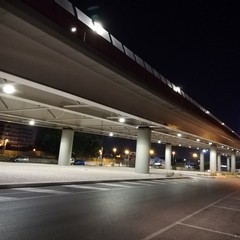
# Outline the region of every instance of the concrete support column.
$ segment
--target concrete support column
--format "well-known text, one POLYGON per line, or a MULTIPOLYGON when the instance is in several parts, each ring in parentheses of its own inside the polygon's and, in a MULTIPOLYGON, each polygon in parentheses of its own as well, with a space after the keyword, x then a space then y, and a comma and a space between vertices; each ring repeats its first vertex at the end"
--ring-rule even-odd
POLYGON ((200 153, 200 171, 203 172, 204 172, 204 153, 202 150, 200 153))
POLYGON ((231 157, 227 156, 227 171, 230 171, 230 158, 231 157))
POLYGON ((140 127, 142 128, 138 128, 137 141, 136 152, 135 171, 135 172, 140 173, 149 173, 149 164, 150 156, 151 138, 151 129, 147 127, 140 127))
POLYGON ((165 169, 167 170, 171 170, 172 168, 171 164, 172 150, 172 145, 167 143, 165 146, 165 169))
POLYGON ((236 156, 234 151, 231 155, 231 173, 235 173, 236 171, 236 156))
POLYGON ((72 152, 72 148, 74 135, 74 131, 71 129, 63 129, 62 131, 60 147, 58 161, 58 165, 68 165, 70 164, 70 160, 72 152))
POLYGON ((221 154, 219 154, 221 153, 217 154, 217 166, 218 172, 221 172, 221 154))
POLYGON ((210 149, 210 173, 216 173, 217 167, 216 169, 217 157, 216 146, 211 146, 210 149))

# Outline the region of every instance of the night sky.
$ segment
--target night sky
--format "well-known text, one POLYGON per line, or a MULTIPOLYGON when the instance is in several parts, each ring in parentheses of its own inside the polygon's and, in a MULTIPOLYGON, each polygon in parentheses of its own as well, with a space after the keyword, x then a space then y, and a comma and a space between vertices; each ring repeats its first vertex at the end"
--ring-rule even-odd
POLYGON ((120 0, 97 0, 93 1, 89 0, 75 0, 74 3, 78 4, 79 9, 89 16, 94 18, 101 22, 104 28, 141 58, 176 85, 201 105, 239 134, 240 134, 240 111, 238 83, 240 76, 239 65, 240 61, 240 1, 236 0, 194 0, 190 1, 180 0, 152 0, 147 1, 135 0, 124 1, 120 0))

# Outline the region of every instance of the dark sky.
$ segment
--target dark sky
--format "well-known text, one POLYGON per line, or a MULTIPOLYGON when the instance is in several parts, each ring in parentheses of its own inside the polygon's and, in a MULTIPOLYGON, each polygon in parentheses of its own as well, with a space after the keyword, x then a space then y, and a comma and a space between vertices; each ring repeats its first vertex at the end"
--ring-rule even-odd
POLYGON ((124 1, 118 0, 75 0, 79 7, 84 13, 91 17, 95 15, 102 24, 105 29, 130 49, 162 74, 210 112, 239 134, 240 134, 240 111, 238 81, 240 78, 239 64, 240 54, 240 1, 236 0, 194 0, 190 1, 180 0, 152 0, 147 1, 135 0, 124 1))

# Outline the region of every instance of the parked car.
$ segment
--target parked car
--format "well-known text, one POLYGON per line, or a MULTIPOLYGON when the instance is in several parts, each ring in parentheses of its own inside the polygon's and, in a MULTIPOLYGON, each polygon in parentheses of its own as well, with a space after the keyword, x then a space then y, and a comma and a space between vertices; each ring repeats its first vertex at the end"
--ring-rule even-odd
POLYGON ((161 168, 162 166, 162 169, 165 165, 165 160, 162 159, 158 157, 153 157, 155 158, 151 158, 150 161, 149 165, 154 167, 157 168, 161 168))
POLYGON ((85 165, 85 161, 83 160, 78 160, 76 159, 73 164, 74 165, 85 165))
POLYGON ((26 156, 18 156, 12 159, 14 163, 15 162, 29 162, 29 158, 26 156))
POLYGON ((196 168, 196 164, 193 162, 186 162, 184 167, 186 168, 184 169, 195 169, 196 168))

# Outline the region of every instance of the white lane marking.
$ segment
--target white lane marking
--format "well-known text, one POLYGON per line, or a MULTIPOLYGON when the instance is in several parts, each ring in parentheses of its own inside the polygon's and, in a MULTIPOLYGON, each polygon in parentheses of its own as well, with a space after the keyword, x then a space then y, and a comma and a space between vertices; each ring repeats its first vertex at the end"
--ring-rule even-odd
MULTIPOLYGON (((54 190, 50 189, 33 188, 32 188, 18 188, 17 190, 20 191, 28 192, 41 193, 57 194, 65 194, 68 192, 54 190)), ((15 188, 14 189, 16 190, 15 188)))
POLYGON ((93 186, 79 185, 62 185, 65 187, 72 188, 83 189, 94 190, 107 191, 111 189, 108 188, 94 187, 93 186))
POLYGON ((0 196, 0 202, 4 202, 11 201, 18 199, 19 198, 9 197, 4 197, 0 196))
POLYGON ((206 231, 220 234, 225 235, 236 238, 240 238, 240 235, 237 235, 228 233, 215 230, 210 229, 197 226, 189 224, 181 223, 178 224, 181 225, 187 226, 189 227, 198 229, 206 231))
POLYGON ((240 192, 238 189, 237 191, 227 195, 224 197, 204 207, 196 211, 191 214, 190 214, 183 218, 165 227, 149 235, 142 239, 143 240, 150 240, 156 237, 162 233, 170 229, 188 219, 205 210, 215 205, 221 201, 239 192, 240 192))
POLYGON ((156 182, 154 183, 165 185, 167 183, 161 180, 153 180, 153 182, 156 182))
POLYGON ((130 182, 122 182, 122 183, 126 184, 124 183, 132 185, 145 186, 149 186, 149 184, 140 183, 139 181, 135 182, 134 182, 128 181, 130 182))
POLYGON ((146 183, 145 182, 149 184, 150 185, 156 185, 154 186, 159 185, 165 185, 166 183, 167 182, 163 182, 156 180, 152 180, 148 181, 140 181, 142 182, 146 183))
POLYGON ((97 185, 102 185, 116 187, 127 188, 131 188, 131 186, 127 186, 123 184, 108 183, 97 183, 97 185))
POLYGON ((151 184, 151 181, 147 181, 141 180, 143 181, 137 181, 140 183, 144 183, 142 184, 149 185, 149 186, 154 184, 151 184))
POLYGON ((240 209, 232 208, 226 207, 215 205, 211 207, 214 207, 224 209, 234 211, 239 211, 240 213, 240 209))

